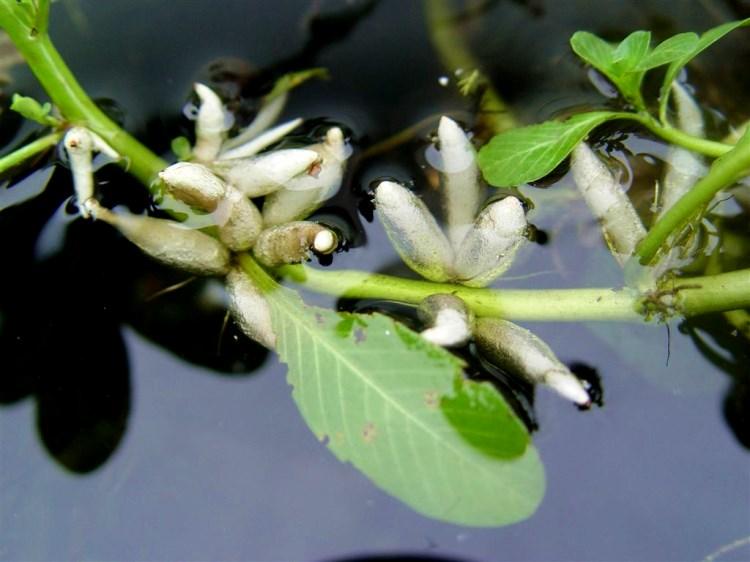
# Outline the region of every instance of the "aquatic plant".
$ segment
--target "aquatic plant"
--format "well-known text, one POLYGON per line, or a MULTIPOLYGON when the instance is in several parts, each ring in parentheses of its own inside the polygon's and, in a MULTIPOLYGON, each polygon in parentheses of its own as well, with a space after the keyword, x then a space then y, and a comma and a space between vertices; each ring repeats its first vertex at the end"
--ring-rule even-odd
POLYGON ((168 165, 111 120, 84 93, 53 46, 47 32, 48 0, 0 0, 0 21, 48 93, 51 104, 17 96, 12 108, 45 128, 46 135, 0 159, 0 171, 6 171, 62 140, 69 157, 81 216, 110 223, 153 258, 194 273, 215 275, 225 280, 235 320, 247 335, 275 351, 287 365, 294 398, 309 426, 339 459, 349 461, 384 489, 426 515, 461 524, 483 526, 507 524, 531 515, 543 497, 545 475, 527 428, 495 387, 463 376, 464 361, 443 347, 463 345, 470 337, 488 360, 531 381, 549 384, 581 406, 591 401, 585 389, 540 338, 509 320, 611 320, 650 321, 729 310, 731 320, 746 337, 749 325, 742 309, 750 306, 750 270, 739 270, 686 277, 677 269, 704 250, 696 241, 716 193, 733 185, 748 170, 750 155, 747 133, 734 144, 705 140, 690 113, 694 103, 675 81, 681 68, 712 43, 748 21, 729 23, 701 35, 681 34, 652 48, 648 32, 637 32, 615 46, 583 32, 572 37, 573 50, 617 86, 630 110, 583 113, 563 121, 513 129, 498 135, 480 151, 478 163, 486 180, 493 185, 514 186, 542 178, 572 154, 573 174, 628 282, 628 287, 508 291, 484 287, 509 267, 526 234, 525 208, 514 194, 485 204, 471 144, 459 125, 444 118, 437 132, 444 161, 442 194, 446 233, 414 194, 396 182, 382 182, 373 193, 377 211, 402 259, 427 281, 418 281, 356 271, 324 271, 298 264, 315 252, 327 255, 338 246, 339 234, 309 218, 314 209, 339 188, 348 153, 342 129, 332 127, 312 146, 274 151, 273 145, 297 126, 298 120, 271 129, 286 91, 300 80, 283 77, 254 123, 234 138, 227 138, 228 113, 217 94, 201 84, 195 87, 199 103, 194 146, 174 143, 185 162, 168 165), (632 120, 675 145, 672 162, 687 159, 682 148, 717 160, 694 186, 665 178, 665 185, 681 186, 662 198, 648 229, 600 155, 583 142, 599 125, 613 119, 632 120), (174 215, 173 219, 116 213, 100 204, 92 177, 92 151, 105 152, 149 188, 160 206, 174 215), (383 298, 421 307, 422 335, 383 314, 348 314, 306 305, 295 291, 280 285, 280 276, 309 289, 351 298, 383 298), (654 115, 640 88, 647 71, 667 66, 654 115), (669 122, 669 99, 674 95, 680 129, 669 122), (188 219, 200 217, 200 230, 188 219))

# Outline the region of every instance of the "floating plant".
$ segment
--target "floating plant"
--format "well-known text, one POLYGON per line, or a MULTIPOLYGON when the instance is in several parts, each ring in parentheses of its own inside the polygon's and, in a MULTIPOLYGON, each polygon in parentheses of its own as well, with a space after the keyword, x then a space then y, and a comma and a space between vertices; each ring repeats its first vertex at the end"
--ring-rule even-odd
POLYGON ((217 276, 226 286, 230 312, 243 332, 287 362, 294 398, 311 430, 339 459, 351 462, 379 486, 425 515, 461 525, 502 526, 531 516, 544 493, 544 471, 527 428, 495 385, 464 376, 465 361, 447 348, 475 349, 509 375, 548 386, 582 408, 593 401, 586 383, 580 381, 541 339, 512 321, 648 320, 726 311, 742 337, 750 337, 745 309, 750 306, 750 271, 744 269, 680 278, 667 272, 699 255, 693 234, 708 215, 713 197, 745 176, 750 166, 750 136, 746 132, 734 145, 706 139, 699 106, 678 79, 681 70, 703 50, 750 19, 723 25, 701 35, 685 34, 652 47, 649 32, 636 32, 616 46, 582 31, 570 40, 574 51, 617 87, 626 110, 592 112, 499 133, 476 154, 470 138, 451 118, 442 117, 437 128, 442 216, 439 221, 411 189, 394 181, 383 181, 373 189, 377 215, 401 260, 426 280, 410 280, 358 271, 324 271, 299 265, 315 254, 330 255, 343 242, 339 233, 315 221, 314 213, 340 189, 351 150, 340 127, 330 127, 317 141, 300 148, 274 148, 303 122, 298 118, 274 127, 290 88, 304 79, 280 78, 250 126, 231 137, 233 118, 218 94, 202 83, 193 86, 200 103, 195 116, 195 144, 181 151, 184 161, 168 165, 101 112, 75 80, 48 38, 49 1, 0 0, 0 23, 50 95, 51 105, 18 97, 13 108, 47 130, 44 142, 28 145, 0 160, 0 171, 4 172, 64 139, 81 217, 109 223, 146 253, 161 262, 192 273, 217 276), (651 272, 648 281, 625 288, 504 291, 487 287, 511 267, 529 232, 524 205, 513 195, 487 201, 487 185, 517 186, 545 176, 570 156, 573 179, 600 226, 613 256, 626 269, 636 261, 651 272), (598 125, 614 119, 631 120, 673 145, 651 221, 639 215, 622 185, 586 140, 598 125), (175 218, 136 215, 104 207, 95 188, 92 153, 104 152, 147 186, 161 209, 175 218), (348 314, 306 305, 296 292, 279 284, 284 277, 307 288, 353 298, 386 299, 415 307, 423 328, 420 334, 384 314, 348 314), (665 71, 657 100, 647 104, 641 87, 647 72, 659 68, 665 71), (677 127, 670 122, 670 100, 674 100, 677 127), (201 217, 200 229, 184 217, 190 214, 201 217), (186 214, 170 207, 170 199, 179 202, 186 214))

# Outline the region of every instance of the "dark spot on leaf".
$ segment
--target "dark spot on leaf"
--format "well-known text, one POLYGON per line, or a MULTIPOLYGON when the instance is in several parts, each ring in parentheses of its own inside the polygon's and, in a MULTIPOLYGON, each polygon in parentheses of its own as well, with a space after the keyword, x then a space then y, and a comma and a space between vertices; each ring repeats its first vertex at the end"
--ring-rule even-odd
POLYGON ((325 320, 322 314, 320 313, 315 313, 315 319, 317 323, 322 325, 325 324, 325 320))
POLYGON ((357 328, 354 333, 355 343, 361 343, 367 340, 367 335, 365 331, 361 328, 357 328))
POLYGON ((367 422, 364 426, 362 430, 362 437, 365 443, 372 443, 376 437, 377 433, 376 426, 371 422, 367 422))
POLYGON ((437 409, 439 405, 440 401, 439 393, 434 390, 430 390, 425 392, 423 396, 425 404, 430 409, 437 409))

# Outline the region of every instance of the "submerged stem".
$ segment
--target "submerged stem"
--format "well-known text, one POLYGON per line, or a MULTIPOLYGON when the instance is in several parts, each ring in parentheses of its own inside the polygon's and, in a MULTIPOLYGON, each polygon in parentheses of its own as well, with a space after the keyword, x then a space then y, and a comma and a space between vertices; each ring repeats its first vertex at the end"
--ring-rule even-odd
MULTIPOLYGON (((428 29, 432 43, 444 67, 452 72, 460 70, 467 73, 472 70, 479 68, 479 64, 469 50, 463 38, 451 20, 452 15, 450 7, 446 0, 423 0, 423 6, 428 29)), ((514 128, 518 124, 504 100, 493 86, 489 85, 484 95, 483 100, 484 109, 488 114, 485 118, 494 134, 514 128)))

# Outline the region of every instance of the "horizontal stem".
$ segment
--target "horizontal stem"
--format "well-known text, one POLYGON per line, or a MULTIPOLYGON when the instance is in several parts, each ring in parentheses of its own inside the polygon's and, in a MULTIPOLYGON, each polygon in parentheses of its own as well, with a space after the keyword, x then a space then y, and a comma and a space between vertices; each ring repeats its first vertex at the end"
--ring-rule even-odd
POLYGON ((678 280, 674 288, 677 310, 687 316, 694 316, 714 312, 721 312, 747 308, 750 308, 750 269, 744 269, 731 272, 678 280))
POLYGON ((0 175, 9 169, 20 164, 39 153, 40 153, 55 145, 63 134, 55 132, 39 138, 0 158, 0 175))
POLYGON ((437 293, 451 293, 463 299, 477 316, 495 316, 513 320, 540 321, 624 320, 633 321, 642 319, 641 310, 648 308, 666 313, 677 312, 687 316, 750 307, 750 269, 730 273, 687 279, 672 287, 650 294, 640 294, 634 289, 589 288, 569 289, 533 289, 529 290, 472 288, 449 284, 435 283, 351 270, 339 270, 325 271, 303 266, 284 266, 277 271, 284 276, 307 289, 344 298, 392 300, 415 305, 428 296, 437 293))
POLYGON ((711 157, 718 157, 725 154, 734 148, 733 145, 715 141, 708 140, 703 138, 690 135, 680 130, 670 126, 664 126, 650 116, 639 114, 633 114, 630 118, 640 123, 652 132, 661 138, 671 143, 701 154, 711 157))
POLYGON ((405 279, 386 275, 347 270, 326 271, 300 266, 287 266, 280 269, 281 273, 302 286, 312 290, 345 298, 370 299, 382 299, 417 304, 428 296, 438 293, 450 293, 459 297, 479 316, 497 316, 514 320, 562 320, 571 321, 599 319, 604 320, 637 320, 641 318, 637 311, 637 294, 629 290, 614 290, 606 288, 551 290, 505 290, 463 287, 457 285, 405 279))

